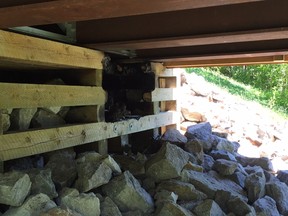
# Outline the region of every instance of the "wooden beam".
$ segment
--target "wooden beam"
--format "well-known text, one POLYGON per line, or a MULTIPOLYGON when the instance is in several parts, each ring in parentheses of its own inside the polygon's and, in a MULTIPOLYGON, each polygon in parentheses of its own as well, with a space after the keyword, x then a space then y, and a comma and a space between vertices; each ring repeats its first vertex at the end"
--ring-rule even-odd
POLYGON ((223 59, 219 59, 201 60, 197 60, 177 61, 173 61, 165 62, 165 66, 168 67, 175 67, 173 68, 180 67, 202 67, 223 66, 241 65, 258 64, 273 64, 288 63, 288 55, 281 55, 279 56, 272 56, 252 57, 231 58, 223 59))
POLYGON ((132 0, 107 0, 103 1, 95 0, 57 0, 59 1, 54 1, 10 7, 0 8, 0 28, 5 28, 21 26, 29 26, 47 24, 89 20, 111 18, 129 16, 148 14, 191 9, 219 6, 234 4, 246 3, 262 1, 263 0, 223 0, 219 1, 211 0, 162 0, 152 1, 148 3, 146 1, 132 0))
MULTIPOLYGON (((0 137, 3 133, 3 124, 2 120, 3 116, 2 113, 2 109, 0 109, 0 137)), ((0 173, 4 173, 4 161, 0 159, 0 173)))
POLYGON ((151 92, 144 93, 143 98, 146 102, 155 102, 166 101, 177 100, 178 96, 179 97, 177 89, 169 88, 155 88, 155 90, 151 92))
POLYGON ((134 119, 112 123, 103 122, 71 126, 24 132, 0 135, 0 161, 4 161, 21 157, 52 151, 59 149, 71 147, 105 139, 147 130, 167 125, 176 124, 179 120, 177 112, 166 112, 155 115, 145 116, 138 120, 134 119))
POLYGON ((106 98, 106 92, 100 87, 78 86, 47 85, 31 84, 0 83, 0 102, 1 100, 0 108, 25 108, 40 107, 63 106, 71 106, 94 105, 101 105, 105 104, 106 98))
POLYGON ((191 36, 175 37, 161 38, 141 40, 127 41, 119 41, 115 42, 99 43, 87 44, 84 46, 106 51, 107 50, 111 51, 112 50, 116 51, 119 50, 132 50, 147 49, 166 48, 171 47, 192 46, 196 46, 218 44, 223 44, 236 43, 247 42, 262 41, 271 40, 288 39, 288 28, 287 28, 266 29, 251 31, 230 32, 217 34, 212 34, 191 36))
POLYGON ((102 69, 102 64, 101 62, 104 56, 102 52, 80 47, 70 45, 47 40, 32 37, 9 32, 0 30, 0 61, 6 61, 6 62, 26 64, 45 68, 85 68, 102 69))

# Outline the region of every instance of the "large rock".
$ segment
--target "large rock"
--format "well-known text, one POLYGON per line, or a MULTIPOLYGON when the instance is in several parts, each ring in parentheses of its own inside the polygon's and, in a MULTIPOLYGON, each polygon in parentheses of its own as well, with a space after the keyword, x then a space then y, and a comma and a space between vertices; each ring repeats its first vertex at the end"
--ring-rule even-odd
POLYGON ((195 112, 186 108, 181 107, 181 112, 185 120, 193 122, 203 122, 207 121, 206 117, 200 113, 199 112, 195 112))
POLYGON ((56 207, 56 204, 46 195, 41 193, 39 194, 28 197, 21 207, 14 207, 5 212, 3 216, 36 216, 40 215, 48 210, 56 207))
POLYGON ((196 189, 206 194, 208 198, 213 199, 214 199, 217 191, 220 190, 226 191, 231 193, 232 196, 236 196, 241 198, 242 200, 247 201, 246 195, 242 188, 235 183, 227 179, 223 180, 219 179, 219 180, 214 176, 212 176, 206 173, 202 173, 189 170, 183 170, 181 174, 181 180, 185 182, 188 182, 194 185, 196 189))
POLYGON ((34 115, 37 111, 37 108, 20 108, 18 109, 13 109, 13 110, 10 116, 11 124, 10 129, 13 130, 27 130, 30 126, 31 121, 34 115))
POLYGON ((3 204, 14 206, 18 206, 22 205, 23 202, 29 193, 31 187, 31 183, 30 179, 28 175, 17 171, 13 171, 7 173, 1 174, 0 172, 0 203, 3 204))
POLYGON ((277 209, 276 202, 271 197, 267 196, 266 196, 262 198, 257 200, 257 201, 253 203, 253 206, 257 214, 257 215, 264 216, 278 216, 280 215, 277 209))
POLYGON ((76 178, 77 174, 75 156, 76 155, 74 151, 67 149, 63 150, 62 150, 51 153, 51 155, 45 167, 46 169, 50 169, 52 173, 52 179, 55 184, 56 188, 60 190, 61 189, 65 187, 70 187, 74 182, 76 178))
POLYGON ((167 202, 163 202, 157 209, 154 215, 157 216, 188 216, 192 216, 193 214, 179 205, 173 202, 165 201, 167 202))
POLYGON ((263 169, 269 171, 273 171, 273 166, 271 162, 268 158, 264 157, 258 158, 251 158, 243 156, 238 154, 236 157, 237 161, 243 166, 245 167, 248 166, 259 166, 263 169))
POLYGON ((237 161, 234 155, 228 151, 226 150, 213 150, 208 154, 213 157, 214 160, 221 159, 223 159, 231 161, 237 162, 237 161))
POLYGON ((102 187, 103 192, 113 200, 119 208, 123 212, 134 210, 139 210, 145 213, 151 213, 154 209, 154 205, 152 197, 143 189, 137 179, 136 180, 129 171, 125 171, 124 173, 118 176, 113 179, 107 184, 102 187))
POLYGON ((116 204, 115 204, 111 198, 107 197, 106 197, 102 203, 101 201, 101 216, 122 216, 122 215, 116 204))
POLYGON ((212 134, 212 128, 210 123, 208 122, 204 122, 206 123, 201 123, 194 125, 188 127, 186 132, 185 135, 189 140, 198 139, 202 141, 204 151, 209 151, 212 149, 213 145, 217 143, 218 142, 218 138, 212 134))
POLYGON ((57 207, 52 209, 51 209, 46 212, 47 213, 43 213, 39 216, 83 216, 79 214, 74 211, 73 211, 68 208, 63 208, 57 207))
POLYGON ((66 121, 65 123, 64 119, 52 112, 44 109, 42 109, 40 107, 32 119, 31 122, 31 126, 34 128, 48 128, 58 126, 65 125, 66 121))
POLYGON ((288 197, 288 187, 285 183, 274 181, 275 182, 271 182, 267 183, 265 188, 266 190, 266 195, 270 196, 272 198, 276 201, 276 204, 280 214, 284 215, 288 215, 288 201, 287 203, 288 197))
POLYGON ((146 170, 146 175, 153 178, 157 181, 160 181, 169 179, 179 177, 182 169, 188 161, 189 157, 188 153, 183 150, 175 145, 169 144, 170 143, 167 144, 162 146, 160 150, 147 161, 145 166, 146 170))
POLYGON ((212 156, 206 154, 205 153, 203 158, 204 158, 202 165, 204 169, 204 170, 208 172, 209 171, 213 168, 215 161, 212 156))
POLYGON ((203 193, 202 192, 197 190, 192 184, 183 182, 178 180, 170 180, 168 181, 164 181, 162 182, 158 185, 156 190, 158 191, 163 190, 167 190, 175 193, 178 195, 178 199, 184 201, 195 201, 205 199, 207 196, 203 193))
POLYGON ((31 192, 31 194, 37 194, 41 193, 45 194, 51 199, 56 198, 58 195, 56 191, 55 186, 52 180, 51 175, 51 170, 49 169, 44 170, 36 169, 31 169, 33 170, 29 170, 27 174, 28 174, 32 183, 31 192))
POLYGON ((197 205, 197 206, 193 211, 196 215, 219 216, 225 216, 226 214, 224 213, 216 202, 210 199, 206 199, 206 200, 197 205))
POLYGON ((229 199, 227 203, 228 209, 232 212, 237 216, 249 215, 254 216, 256 215, 256 213, 253 207, 249 205, 244 201, 238 197, 234 197, 234 198, 229 199))
POLYGON ((93 153, 89 153, 85 154, 77 160, 77 164, 78 178, 76 181, 75 186, 80 192, 86 192, 90 190, 98 187, 104 184, 108 183, 112 176, 112 170, 102 159, 101 161, 102 156, 95 152, 91 152, 93 153))
POLYGON ((3 132, 9 131, 7 130, 9 129, 11 124, 10 121, 10 115, 5 113, 0 113, 1 117, 0 115, 1 119, 2 127, 3 132))
POLYGON ((226 176, 231 175, 234 173, 237 168, 237 165, 239 165, 235 162, 223 159, 217 159, 214 164, 213 169, 215 170, 222 175, 226 176))
POLYGON ((219 139, 217 139, 218 141, 215 148, 218 150, 224 150, 229 152, 232 153, 235 151, 235 147, 233 143, 226 139, 217 137, 219 139))
POLYGON ((254 173, 253 173, 247 176, 245 180, 245 187, 247 190, 248 196, 248 200, 252 203, 261 198, 265 195, 265 189, 266 179, 263 171, 261 172, 262 171, 254 173))
POLYGON ((123 170, 131 172, 134 176, 139 176, 145 174, 145 168, 144 164, 138 161, 137 161, 133 158, 126 155, 115 155, 114 158, 115 159, 117 163, 119 163, 121 167, 123 170))
POLYGON ((99 200, 94 193, 86 193, 88 194, 83 193, 79 194, 79 193, 76 189, 64 188, 61 193, 60 200, 61 198, 61 205, 63 205, 74 211, 86 216, 99 216, 100 214, 100 202, 99 200))
POLYGON ((180 144, 178 145, 185 144, 187 141, 187 137, 186 137, 180 133, 177 129, 168 129, 163 135, 161 139, 161 140, 172 143, 173 144, 180 144))
POLYGON ((203 163, 204 159, 204 155, 203 146, 204 145, 201 140, 197 139, 195 139, 188 141, 184 146, 185 151, 186 151, 194 155, 199 163, 203 163))
POLYGON ((277 172, 277 177, 280 181, 284 183, 288 186, 288 170, 281 170, 277 172))
POLYGON ((154 195, 155 205, 157 207, 161 205, 162 203, 167 201, 170 202, 176 203, 178 199, 178 195, 173 192, 165 190, 161 190, 155 193, 157 194, 154 195))

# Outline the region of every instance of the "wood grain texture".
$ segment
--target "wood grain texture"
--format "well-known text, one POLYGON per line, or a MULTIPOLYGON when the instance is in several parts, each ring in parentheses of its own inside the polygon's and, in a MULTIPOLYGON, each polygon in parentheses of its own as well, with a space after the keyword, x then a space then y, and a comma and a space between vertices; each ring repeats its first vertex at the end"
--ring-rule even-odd
POLYGON ((132 119, 130 120, 112 123, 107 123, 103 122, 55 128, 9 134, 1 135, 0 138, 0 160, 4 161, 22 157, 56 150, 84 144, 133 133, 147 130, 167 125, 176 124, 180 115, 174 112, 167 112, 154 115, 145 116, 138 120, 132 119))
POLYGON ((56 42, 32 37, 18 34, 10 32, 0 30, 0 61, 6 61, 24 64, 33 65, 34 67, 39 66, 39 68, 45 68, 49 67, 56 68, 85 68, 102 69, 102 64, 101 62, 104 56, 105 55, 101 52, 89 49, 56 42))
POLYGON ((20 26, 28 26, 46 24, 59 23, 75 21, 79 21, 100 19, 121 17, 139 15, 158 13, 191 9, 195 9, 209 7, 243 3, 257 2, 262 0, 223 0, 219 1, 211 0, 161 0, 147 2, 143 0, 96 0, 59 0, 57 1, 43 2, 35 4, 31 4, 18 6, 0 8, 0 28, 6 28, 20 26))
POLYGON ((0 102, 1 100, 0 108, 27 108, 40 107, 63 106, 70 106, 93 105, 101 105, 105 104, 106 98, 106 92, 100 87, 76 86, 47 85, 31 84, 22 84, 4 83, 0 83, 0 102))
POLYGON ((287 39, 288 37, 288 28, 274 28, 270 29, 263 29, 250 31, 230 32, 222 33, 218 34, 194 35, 190 35, 178 37, 157 38, 128 41, 118 41, 114 42, 100 43, 86 44, 85 47, 90 47, 95 49, 106 50, 121 50, 125 49, 132 50, 145 49, 166 48, 171 47, 194 46, 208 45, 217 44, 226 44, 233 43, 250 42, 287 39))
POLYGON ((144 93, 143 98, 146 102, 151 102, 166 101, 177 100, 178 94, 178 90, 173 88, 156 88, 154 91, 150 92, 144 93))

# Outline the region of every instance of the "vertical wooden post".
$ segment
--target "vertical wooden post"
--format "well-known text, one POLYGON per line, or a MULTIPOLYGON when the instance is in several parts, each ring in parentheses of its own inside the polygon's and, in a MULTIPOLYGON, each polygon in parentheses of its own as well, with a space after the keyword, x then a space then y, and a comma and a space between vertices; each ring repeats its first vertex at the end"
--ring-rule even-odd
MULTIPOLYGON (((2 121, 3 115, 2 116, 2 112, 3 114, 2 109, 0 109, 0 137, 3 133, 3 119, 2 121)), ((1 161, 1 158, 0 161, 0 173, 3 173, 4 171, 4 161, 1 161)))
MULTIPOLYGON (((80 83, 84 85, 90 85, 95 86, 102 87, 103 71, 104 70, 97 69, 94 69, 90 70, 84 70, 81 74, 79 78, 80 83)), ((97 146, 97 151, 101 154, 107 154, 108 152, 108 144, 107 140, 103 140, 89 144, 91 148, 95 149, 97 146)), ((105 120, 105 104, 101 105, 98 105, 97 108, 97 119, 95 119, 95 122, 104 122, 105 120)))

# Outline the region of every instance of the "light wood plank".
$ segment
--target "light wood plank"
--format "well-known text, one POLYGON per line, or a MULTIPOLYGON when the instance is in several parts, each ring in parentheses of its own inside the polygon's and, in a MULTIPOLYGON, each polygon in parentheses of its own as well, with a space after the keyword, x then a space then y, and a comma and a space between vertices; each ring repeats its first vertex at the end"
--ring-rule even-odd
POLYGON ((158 13, 175 11, 201 8, 234 4, 263 1, 261 0, 223 0, 219 1, 211 0, 164 0, 150 1, 148 4, 146 1, 132 0, 107 0, 103 1, 95 0, 58 0, 56 1, 51 1, 34 4, 30 4, 11 7, 0 8, 0 28, 6 28, 20 26, 28 26, 46 24, 59 23, 75 21, 79 21, 100 19, 120 17, 158 13))
POLYGON ((144 93, 143 98, 146 102, 151 102, 166 101, 177 100, 178 94, 179 91, 177 89, 173 88, 156 88, 154 91, 150 92, 144 93))
POLYGON ((176 124, 179 118, 178 114, 174 112, 166 112, 155 115, 145 116, 138 120, 133 119, 125 121, 112 123, 107 123, 103 122, 55 128, 24 132, 9 134, 0 135, 0 160, 4 161, 17 158, 42 153, 84 144, 124 135, 147 130, 168 125, 176 124))
MULTIPOLYGON (((2 109, 0 109, 0 137, 3 133, 3 129, 2 114, 2 109)), ((3 162, 0 158, 0 173, 3 173, 4 171, 4 160, 3 162)))
POLYGON ((33 66, 59 68, 87 68, 102 69, 102 64, 101 62, 104 56, 105 55, 101 52, 89 49, 56 42, 32 37, 4 31, 0 30, 0 60, 8 61, 18 63, 33 65, 33 66))
POLYGON ((103 105, 106 100, 106 92, 100 87, 78 86, 47 85, 29 84, 0 83, 0 102, 1 100, 0 108, 26 108, 39 107, 62 106, 70 106, 93 105, 103 105))

